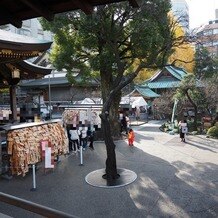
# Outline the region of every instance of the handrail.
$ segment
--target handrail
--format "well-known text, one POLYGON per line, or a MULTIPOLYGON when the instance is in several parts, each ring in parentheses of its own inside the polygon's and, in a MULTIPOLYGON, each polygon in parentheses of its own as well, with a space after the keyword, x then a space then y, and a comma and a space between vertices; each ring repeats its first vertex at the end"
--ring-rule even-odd
POLYGON ((35 213, 46 217, 59 218, 78 218, 75 216, 71 215, 64 212, 53 209, 36 203, 19 198, 5 193, 0 192, 0 201, 1 201, 8 204, 16 206, 35 213))

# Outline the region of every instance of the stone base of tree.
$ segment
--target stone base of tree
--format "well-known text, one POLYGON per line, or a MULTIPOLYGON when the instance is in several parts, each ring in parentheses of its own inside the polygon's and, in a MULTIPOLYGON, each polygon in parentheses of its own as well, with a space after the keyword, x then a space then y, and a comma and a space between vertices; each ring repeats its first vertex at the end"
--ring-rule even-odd
POLYGON ((118 175, 116 179, 107 179, 107 177, 105 173, 105 169, 101 169, 94 171, 90 173, 85 177, 85 181, 90 185, 97 187, 108 188, 112 188, 125 186, 135 181, 137 177, 137 174, 134 172, 130 170, 122 168, 118 168, 117 171, 118 175))

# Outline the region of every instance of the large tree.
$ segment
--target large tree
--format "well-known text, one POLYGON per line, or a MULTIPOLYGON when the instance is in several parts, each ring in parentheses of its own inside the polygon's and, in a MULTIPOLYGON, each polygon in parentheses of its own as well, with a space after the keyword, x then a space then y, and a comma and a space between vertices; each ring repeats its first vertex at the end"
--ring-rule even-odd
POLYGON ((154 68, 164 66, 172 48, 175 38, 168 15, 170 8, 170 0, 154 0, 152 1, 143 1, 140 7, 135 9, 129 6, 127 2, 96 7, 91 15, 88 16, 79 11, 61 14, 56 16, 53 22, 49 23, 44 21, 43 24, 44 28, 55 33, 54 37, 55 43, 53 47, 51 58, 55 67, 58 69, 66 68, 68 72, 68 77, 70 77, 73 68, 77 68, 85 76, 90 76, 90 72, 98 72, 100 77, 103 105, 101 116, 103 133, 107 151, 106 168, 106 179, 114 179, 118 178, 116 161, 115 146, 112 135, 112 130, 116 129, 115 122, 121 97, 121 90, 133 80, 137 76, 139 72, 145 68, 154 68), (134 65, 136 59, 138 65, 134 65))
POLYGON ((216 74, 215 74, 210 78, 209 78, 202 80, 202 83, 204 87, 203 92, 204 90, 204 95, 203 93, 204 99, 203 98, 202 101, 201 107, 203 107, 203 109, 206 113, 212 117, 215 113, 217 109, 218 101, 218 75, 216 74))
POLYGON ((197 130, 197 120, 202 118, 198 116, 199 112, 212 116, 216 109, 218 96, 218 88, 217 84, 218 80, 218 78, 215 74, 211 79, 203 80, 198 80, 194 74, 187 74, 181 82, 174 96, 176 98, 180 101, 180 108, 187 107, 187 105, 191 105, 193 108, 195 113, 194 120, 194 130, 197 130))
MULTIPOLYGON (((174 13, 170 12, 169 16, 173 25, 171 25, 172 29, 171 31, 174 32, 177 40, 173 47, 172 52, 168 59, 168 64, 174 65, 174 66, 183 68, 188 72, 193 73, 194 69, 195 55, 195 50, 192 44, 193 41, 185 31, 183 27, 181 26, 180 22, 184 22, 184 17, 182 16, 176 18, 173 14, 174 13)), ((141 71, 133 82, 138 83, 144 82, 147 78, 148 79, 156 73, 156 70, 152 69, 148 69, 146 68, 141 71)), ((135 64, 137 65, 137 60, 135 64)))

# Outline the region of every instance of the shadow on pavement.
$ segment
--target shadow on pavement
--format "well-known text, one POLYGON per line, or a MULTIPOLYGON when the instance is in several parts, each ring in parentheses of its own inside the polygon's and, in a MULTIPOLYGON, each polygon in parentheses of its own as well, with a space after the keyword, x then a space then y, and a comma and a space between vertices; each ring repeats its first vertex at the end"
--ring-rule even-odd
POLYGON ((185 143, 187 143, 188 144, 195 147, 200 149, 209 151, 214 153, 218 153, 215 151, 213 151, 213 150, 206 147, 205 147, 198 145, 195 144, 190 142, 191 140, 185 143))
MULTIPOLYGON (((130 148, 125 141, 117 141, 116 145, 117 167, 129 169, 135 172, 138 177, 136 181, 130 185, 119 188, 109 189, 99 188, 88 185, 85 181, 85 176, 92 171, 105 167, 106 151, 104 143, 100 142, 94 142, 95 151, 87 150, 84 153, 84 166, 79 166, 79 155, 72 154, 66 157, 62 157, 61 162, 58 163, 53 173, 44 174, 41 167, 37 172, 36 179, 38 188, 36 192, 29 192, 32 185, 32 177, 31 173, 24 177, 15 177, 10 181, 0 179, 0 191, 20 197, 83 218, 113 218, 158 217, 218 217, 218 165, 209 163, 204 163, 198 162, 192 165, 181 161, 175 161, 171 163, 163 159, 147 153, 136 147, 130 148)), ((17 218, 36 217, 40 217, 17 208, 0 203, 0 212, 17 218)), ((146 137, 151 141, 155 139, 149 136, 138 135, 137 143, 142 143, 146 137)), ((159 130, 154 129, 154 133, 159 130)))

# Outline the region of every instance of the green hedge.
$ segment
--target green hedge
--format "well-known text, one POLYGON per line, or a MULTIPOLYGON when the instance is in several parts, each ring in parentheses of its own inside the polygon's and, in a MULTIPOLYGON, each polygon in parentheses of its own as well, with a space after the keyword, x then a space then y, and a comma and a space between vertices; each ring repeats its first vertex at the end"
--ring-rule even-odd
POLYGON ((212 126, 214 127, 209 128, 207 132, 207 135, 211 137, 218 138, 218 127, 216 126, 212 126))

